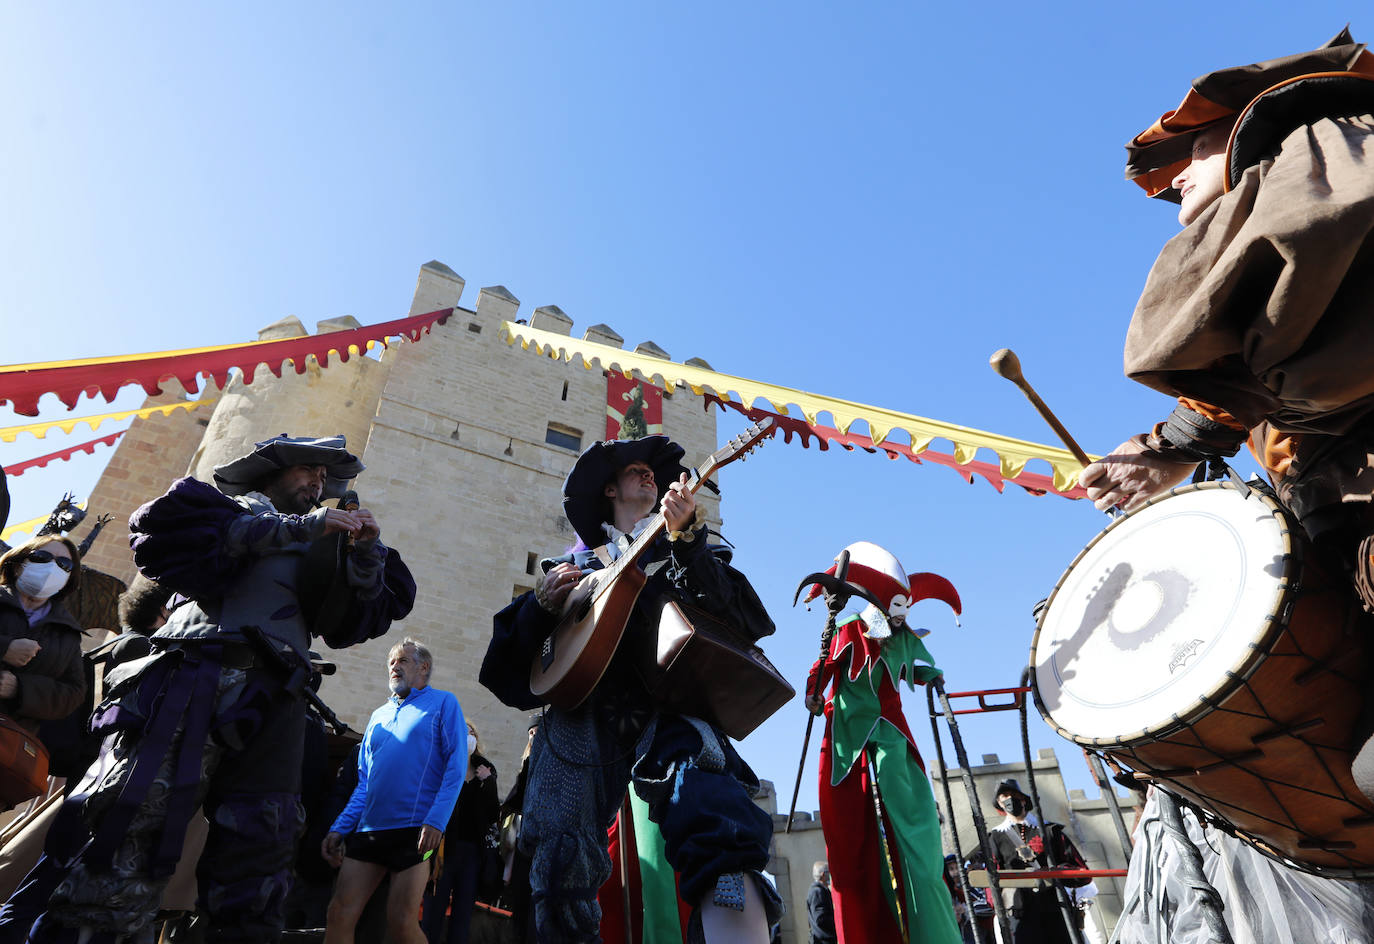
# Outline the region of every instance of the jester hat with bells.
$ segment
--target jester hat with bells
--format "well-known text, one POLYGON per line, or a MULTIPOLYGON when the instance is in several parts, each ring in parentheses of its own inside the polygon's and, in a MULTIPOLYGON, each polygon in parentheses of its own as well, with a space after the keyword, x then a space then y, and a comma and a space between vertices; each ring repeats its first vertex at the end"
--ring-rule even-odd
POLYGON ((817 579, 804 599, 808 602, 826 592, 837 592, 860 597, 869 603, 859 615, 867 628, 864 635, 877 641, 891 636, 891 625, 901 628, 907 625, 907 613, 913 603, 927 599, 940 599, 953 610, 957 622, 962 610, 959 595, 950 581, 934 573, 923 572, 908 576, 900 563, 891 552, 871 542, 861 541, 847 546, 836 559, 836 563, 823 574, 813 575, 817 579), (842 588, 838 579, 839 559, 847 552, 849 560, 842 588))

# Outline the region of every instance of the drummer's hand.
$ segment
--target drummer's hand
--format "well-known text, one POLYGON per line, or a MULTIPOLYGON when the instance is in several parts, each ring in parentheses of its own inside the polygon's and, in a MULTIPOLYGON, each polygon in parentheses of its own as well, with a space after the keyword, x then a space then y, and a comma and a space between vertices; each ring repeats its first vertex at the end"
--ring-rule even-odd
POLYGON ((1125 511, 1133 511, 1158 495, 1182 483, 1193 471, 1196 463, 1181 463, 1161 459, 1148 450, 1140 435, 1121 444, 1109 455, 1087 466, 1079 476, 1078 483, 1086 489, 1088 497, 1099 510, 1106 511, 1118 505, 1125 511))
POLYGON ((823 713, 825 701, 821 695, 815 694, 807 696, 804 703, 808 711, 814 715, 820 716, 823 713))

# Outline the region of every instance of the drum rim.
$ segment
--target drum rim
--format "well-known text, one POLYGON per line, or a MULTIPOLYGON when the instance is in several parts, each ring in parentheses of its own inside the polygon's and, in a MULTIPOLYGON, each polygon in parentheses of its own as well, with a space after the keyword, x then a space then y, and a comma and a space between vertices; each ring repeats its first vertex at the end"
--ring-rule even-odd
POLYGON ((1080 746, 1103 748, 1127 748, 1147 738, 1157 739, 1187 728, 1213 708, 1208 702, 1216 703, 1250 679, 1262 663, 1261 655, 1268 652, 1287 624, 1278 618, 1289 608, 1299 585, 1304 560, 1299 546, 1292 539, 1293 531, 1299 527, 1292 514, 1263 489, 1251 488, 1248 498, 1258 498, 1279 522, 1284 561, 1290 565, 1279 582, 1275 603, 1263 620, 1265 629, 1214 686, 1198 695, 1190 707, 1166 720, 1114 738, 1088 737, 1072 733, 1051 717, 1040 696, 1036 657, 1043 624, 1068 576, 1085 556, 1107 535, 1147 508, 1186 492, 1214 490, 1229 490, 1239 493, 1243 490, 1229 480, 1182 484, 1152 499, 1134 511, 1115 518, 1086 544, 1064 570, 1042 608, 1031 643, 1029 669, 1033 699, 1042 719, 1060 736, 1080 746))

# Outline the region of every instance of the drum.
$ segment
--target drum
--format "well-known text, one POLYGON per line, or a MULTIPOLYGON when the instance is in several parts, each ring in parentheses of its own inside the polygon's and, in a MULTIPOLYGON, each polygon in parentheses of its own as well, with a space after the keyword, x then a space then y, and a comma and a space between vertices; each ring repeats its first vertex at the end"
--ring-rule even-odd
POLYGON ((1369 621, 1346 584, 1321 571, 1294 519, 1266 493, 1215 481, 1180 488, 1109 524, 1071 563, 1042 611, 1031 652, 1034 691, 1042 716, 1063 736, 1085 747, 1096 748, 1213 813, 1262 850, 1312 872, 1374 877, 1374 808, 1357 789, 1348 770, 1359 743, 1369 621))

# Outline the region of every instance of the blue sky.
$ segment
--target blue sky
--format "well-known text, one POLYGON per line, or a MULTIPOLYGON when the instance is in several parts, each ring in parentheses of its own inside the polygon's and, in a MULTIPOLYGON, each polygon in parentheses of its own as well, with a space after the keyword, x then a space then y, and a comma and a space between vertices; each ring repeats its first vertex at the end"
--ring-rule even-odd
MULTIPOLYGON (((557 303, 582 327, 605 321, 634 344, 650 338, 680 359, 702 355, 720 370, 1043 442, 1051 436, 1015 389, 985 366, 993 349, 1014 347, 1031 379, 1089 451, 1102 452, 1163 416, 1169 404, 1121 377, 1120 350, 1130 312, 1154 255, 1176 228, 1173 211, 1122 181, 1123 143, 1180 99, 1195 74, 1315 47, 1343 27, 1351 11, 1335 4, 1158 3, 1145 14, 1112 4, 620 3, 108 5, 6 3, 0 33, 0 308, 8 364, 232 343, 289 314, 308 324, 347 313, 368 324, 404 315, 419 265, 439 258, 477 287, 502 283, 522 300, 522 311, 557 303)), ((940 467, 775 444, 724 474, 726 529, 780 625, 769 655, 798 680, 814 656, 821 615, 789 608, 795 581, 858 538, 889 546, 910 568, 951 577, 966 599, 962 629, 935 604, 918 610, 952 690, 1015 685, 1033 634, 1030 610, 1104 521, 1089 505, 970 485, 940 467)), ((14 479, 12 523, 44 513, 63 489, 88 493, 110 449, 14 479)), ((745 742, 745 756, 789 793, 805 716, 793 705, 745 742)), ((964 722, 971 754, 1019 755, 1017 724, 1011 714, 964 722)), ((95 436, 85 430, 0 446, 4 465, 95 436)), ((1033 745, 1056 748, 1074 786, 1087 781, 1075 748, 1035 721, 1033 745)), ((922 749, 932 755, 922 696, 907 700, 922 749)), ((43 418, 67 415, 51 397, 43 418)), ((811 777, 801 806, 815 807, 811 777)))

